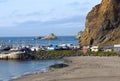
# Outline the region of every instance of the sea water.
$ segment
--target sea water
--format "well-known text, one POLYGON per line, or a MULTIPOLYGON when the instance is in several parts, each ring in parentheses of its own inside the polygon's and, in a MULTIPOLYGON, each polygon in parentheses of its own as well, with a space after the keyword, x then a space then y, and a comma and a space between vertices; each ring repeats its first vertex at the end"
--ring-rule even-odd
POLYGON ((68 44, 69 43, 70 44, 74 44, 74 45, 78 44, 78 40, 76 40, 75 36, 58 36, 57 39, 53 40, 34 40, 34 37, 0 37, 0 44, 4 44, 2 43, 9 45, 13 44, 11 45, 15 44, 22 45, 22 44, 27 45, 34 45, 32 46, 41 45, 45 45, 43 46, 50 44, 57 45, 65 43, 68 44))
MULTIPOLYGON (((38 72, 43 72, 47 71, 47 67, 54 64, 62 62, 61 60, 39 60, 35 61, 37 60, 25 61, 10 61, 0 60, 0 81, 5 81, 20 77, 24 75, 25 75, 38 72)), ((79 41, 75 39, 75 36, 59 36, 57 39, 53 40, 34 40, 34 37, 0 37, 0 44, 5 43, 3 44, 11 45, 16 43, 20 45, 22 44, 26 45, 30 45, 30 44, 34 46, 39 45, 44 45, 51 44, 56 45, 64 43, 68 44, 67 43, 76 45, 78 42, 79 41)))
POLYGON ((61 63, 64 61, 60 60, 38 60, 24 61, 10 61, 0 60, 0 81, 7 81, 13 79, 15 79, 22 76, 29 74, 41 72, 47 72, 48 69, 46 68, 49 66, 57 63, 61 63))

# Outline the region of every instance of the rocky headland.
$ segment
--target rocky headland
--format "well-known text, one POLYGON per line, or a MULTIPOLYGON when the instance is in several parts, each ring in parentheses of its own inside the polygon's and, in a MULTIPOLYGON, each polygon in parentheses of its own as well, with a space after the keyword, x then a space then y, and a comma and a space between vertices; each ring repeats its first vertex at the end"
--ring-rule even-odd
POLYGON ((120 43, 120 0, 102 0, 101 4, 99 4, 94 7, 93 8, 88 14, 86 18, 85 30, 84 31, 82 35, 79 39, 80 39, 80 44, 84 46, 87 45, 96 45, 103 46, 116 44, 120 43))

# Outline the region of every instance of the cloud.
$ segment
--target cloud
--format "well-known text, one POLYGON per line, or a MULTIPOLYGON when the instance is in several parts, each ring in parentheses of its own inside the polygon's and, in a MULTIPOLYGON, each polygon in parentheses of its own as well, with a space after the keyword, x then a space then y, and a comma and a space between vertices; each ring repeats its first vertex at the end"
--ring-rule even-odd
MULTIPOLYGON (((58 23, 63 22, 64 22, 64 23, 69 21, 70 22, 72 21, 67 20, 67 18, 73 18, 74 16, 76 22, 77 19, 82 17, 75 18, 75 16, 83 15, 82 20, 84 16, 84 20, 86 15, 87 14, 91 7, 88 7, 91 5, 87 2, 89 1, 80 1, 76 0, 66 1, 60 1, 60 4, 59 5, 55 5, 59 3, 57 2, 53 0, 52 1, 52 2, 56 2, 56 4, 51 3, 50 4, 50 6, 47 2, 47 4, 48 5, 44 4, 45 5, 42 9, 41 6, 37 5, 37 10, 35 4, 33 4, 33 7, 31 6, 28 7, 26 6, 24 10, 24 6, 22 10, 21 8, 22 7, 17 6, 17 4, 19 5, 17 1, 15 5, 18 7, 15 8, 14 6, 10 5, 14 3, 13 2, 9 3, 8 2, 10 9, 9 8, 6 8, 9 9, 9 10, 6 10, 5 8, 6 14, 4 11, 3 15, 4 13, 7 15, 2 16, 0 13, 0 27, 13 26, 21 24, 25 22, 30 22, 28 21, 37 22, 46 22, 48 21, 49 23, 53 23, 54 20, 54 24, 60 22, 58 23), (7 14, 7 12, 10 10, 10 14, 7 14), (34 10, 33 9, 34 6, 36 10, 34 10), (64 5, 62 4, 63 2, 64 4, 64 5), (51 5, 52 4, 52 7, 51 5)), ((26 3, 22 3, 24 4, 28 5, 26 3)), ((29 5, 31 4, 33 3, 29 3, 29 5)), ((29 1, 32 2, 32 1, 33 0, 29 1)), ((5 0, 0 0, 3 1, 5 0)))
POLYGON ((9 27, 21 24, 25 22, 29 22, 30 21, 35 22, 39 21, 37 22, 44 22, 53 20, 63 18, 65 17, 63 16, 59 13, 57 13, 59 12, 55 10, 57 9, 51 8, 50 10, 44 11, 40 10, 28 13, 22 13, 18 10, 16 9, 12 11, 9 15, 0 17, 0 27, 6 27, 11 26, 9 27))
POLYGON ((65 18, 54 20, 45 22, 45 23, 50 24, 61 24, 68 23, 77 22, 81 22, 85 21, 85 20, 84 16, 74 16, 72 17, 65 18))
POLYGON ((41 26, 46 25, 44 26, 49 25, 63 25, 67 24, 76 23, 84 24, 85 22, 85 17, 81 15, 77 15, 79 16, 68 17, 59 19, 54 19, 46 21, 30 21, 24 22, 18 25, 18 26, 21 25, 19 26, 24 26, 28 27, 32 26, 36 27, 39 26, 43 25, 41 26))
POLYGON ((0 5, 0 31, 1 29, 5 32, 1 32, 1 34, 8 35, 6 34, 12 35, 16 34, 17 35, 23 35, 22 31, 23 32, 25 33, 23 34, 30 35, 28 34, 32 35, 34 31, 35 35, 36 35, 40 33, 43 34, 52 32, 52 31, 60 34, 62 31, 62 33, 67 34, 74 34, 78 32, 79 30, 83 30, 85 26, 85 19, 88 12, 88 10, 89 12, 96 3, 97 5, 100 0, 94 0, 96 1, 88 0, 33 0, 0 0, 2 2, 8 1, 7 3, 3 4, 0 5), (11 34, 7 32, 12 32, 11 34), (59 30, 60 32, 58 32, 59 30))
POLYGON ((9 35, 15 36, 15 35, 19 36, 17 35, 22 36, 29 36, 33 35, 31 36, 40 35, 44 35, 48 34, 52 32, 56 34, 57 35, 75 35, 79 30, 83 30, 84 26, 83 23, 85 22, 81 22, 85 20, 84 17, 85 16, 74 16, 74 17, 58 19, 54 20, 41 22, 42 21, 29 21, 18 24, 14 26, 8 27, 5 29, 6 28, 1 29, 3 28, 0 29, 5 32, 1 32, 2 36, 3 35, 9 36, 7 34, 8 31, 9 33, 9 35))

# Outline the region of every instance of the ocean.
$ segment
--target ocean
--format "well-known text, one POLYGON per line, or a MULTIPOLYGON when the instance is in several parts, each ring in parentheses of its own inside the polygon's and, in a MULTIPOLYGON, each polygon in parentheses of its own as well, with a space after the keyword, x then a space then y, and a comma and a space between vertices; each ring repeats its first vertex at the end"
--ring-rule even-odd
POLYGON ((58 36, 57 39, 53 40, 34 40, 34 37, 0 37, 0 44, 4 43, 4 44, 9 45, 13 44, 11 45, 18 43, 16 44, 23 45, 21 44, 27 45, 31 45, 35 46, 40 45, 44 45, 51 44, 56 45, 64 43, 70 43, 76 45, 78 44, 78 40, 74 37, 76 36, 58 36))
MULTIPOLYGON (((39 72, 45 72, 47 71, 47 67, 54 64, 64 62, 61 60, 39 60, 35 61, 37 60, 23 61, 10 61, 0 60, 0 81, 7 81, 13 79, 29 74, 39 72)), ((56 45, 64 43, 67 43, 76 45, 78 44, 78 40, 75 39, 75 36, 59 36, 58 39, 52 40, 34 40, 33 41, 34 37, 0 37, 0 44, 4 44, 3 43, 7 45, 12 45, 18 43, 16 44, 23 45, 21 44, 27 45, 31 45, 35 46, 40 45, 44 45, 51 44, 56 45)))
POLYGON ((47 72, 47 67, 54 64, 58 63, 62 63, 64 61, 60 60, 38 60, 24 61, 14 61, 16 60, 12 61, 13 60, 10 61, 0 60, 0 81, 7 81, 21 77, 25 75, 36 73, 41 72, 47 72))

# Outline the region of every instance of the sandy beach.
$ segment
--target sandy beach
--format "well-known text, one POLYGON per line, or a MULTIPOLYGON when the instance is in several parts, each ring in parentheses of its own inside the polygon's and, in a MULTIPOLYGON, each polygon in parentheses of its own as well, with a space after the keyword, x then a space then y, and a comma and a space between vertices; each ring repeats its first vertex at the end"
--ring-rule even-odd
POLYGON ((64 58, 70 61, 71 61, 73 62, 69 64, 69 67, 61 68, 63 69, 58 69, 54 71, 46 73, 41 73, 25 76, 15 80, 13 81, 120 81, 120 57, 114 56, 116 57, 93 57, 89 56, 85 57, 81 56, 83 57, 74 57, 64 58))

